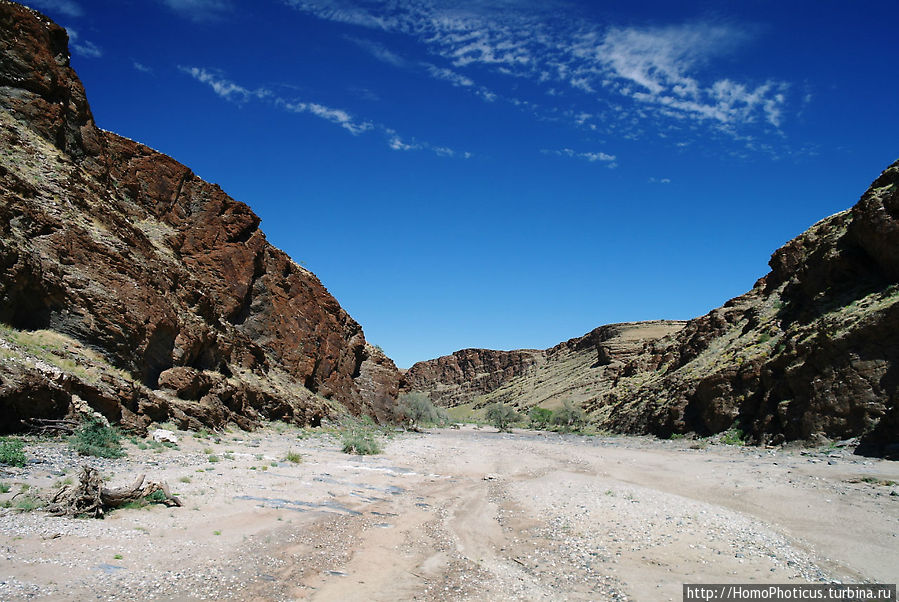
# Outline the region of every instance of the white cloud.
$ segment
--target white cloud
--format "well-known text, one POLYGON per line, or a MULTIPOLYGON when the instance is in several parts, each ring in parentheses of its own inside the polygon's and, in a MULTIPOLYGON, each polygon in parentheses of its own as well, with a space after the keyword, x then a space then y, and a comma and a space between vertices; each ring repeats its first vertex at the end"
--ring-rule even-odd
POLYGON ((239 85, 219 75, 202 68, 178 66, 180 70, 190 75, 195 79, 210 86, 217 95, 227 100, 240 103, 255 98, 260 100, 274 96, 272 92, 264 88, 260 88, 252 90, 239 85))
POLYGON ((87 40, 80 41, 80 37, 77 31, 71 28, 65 28, 69 37, 71 49, 80 56, 88 58, 99 58, 103 56, 102 49, 92 42, 87 40))
POLYGON ((376 59, 400 68, 404 68, 408 66, 408 62, 404 58, 387 48, 383 45, 373 41, 360 38, 347 36, 346 39, 354 43, 363 49, 376 59))
MULTIPOLYGON (((624 97, 630 101, 624 121, 665 119, 706 123, 718 130, 729 131, 752 124, 780 128, 784 119, 788 84, 771 79, 759 82, 742 81, 738 76, 706 77, 707 67, 753 38, 748 28, 699 21, 660 27, 614 27, 579 19, 570 6, 554 1, 475 0, 464 4, 439 0, 284 0, 285 4, 323 19, 410 36, 460 70, 476 64, 502 74, 529 79, 558 94, 560 87, 580 96, 578 102, 611 103, 624 97)), ((467 75, 434 65, 429 74, 465 87, 471 79, 467 75)), ((496 98, 495 93, 477 93, 488 101, 496 98)))
POLYGON ((543 149, 541 152, 546 155, 552 155, 562 157, 566 157, 582 159, 591 163, 598 162, 606 163, 608 168, 613 169, 617 167, 616 156, 602 152, 579 152, 569 148, 564 148, 560 150, 543 149))
POLYGON ((309 113, 338 125, 345 129, 355 136, 370 130, 374 127, 372 123, 356 121, 348 112, 341 109, 336 109, 315 103, 305 103, 301 102, 295 103, 286 102, 281 99, 276 99, 276 104, 283 106, 286 110, 297 113, 309 113))
MULTIPOLYGON (((292 113, 312 115, 338 125, 356 136, 376 129, 386 136, 388 146, 395 150, 429 150, 440 156, 454 157, 457 152, 447 147, 435 146, 425 142, 405 143, 394 129, 357 119, 347 111, 317 103, 283 99, 268 88, 261 87, 252 89, 233 82, 217 72, 203 68, 179 66, 179 70, 189 75, 198 81, 211 87, 215 94, 226 100, 240 104, 253 100, 266 101, 279 108, 292 113)), ((464 158, 471 158, 471 153, 462 153, 464 158)))
POLYGON ((47 11, 75 18, 83 16, 84 12, 81 6, 72 0, 28 0, 27 5, 43 11, 47 11))
POLYGON ((401 138, 397 136, 394 136, 390 138, 388 145, 392 149, 401 151, 418 150, 420 146, 413 144, 408 144, 403 142, 401 138))
POLYGON ((472 79, 451 69, 426 62, 417 63, 406 59, 382 44, 367 39, 351 36, 345 36, 346 39, 352 42, 380 61, 398 68, 411 70, 422 69, 434 79, 445 81, 456 87, 472 89, 474 94, 489 102, 493 102, 498 98, 497 94, 482 86, 476 86, 472 79))
POLYGON ((436 66, 432 64, 426 63, 425 67, 430 75, 436 79, 447 81, 455 86, 464 87, 470 87, 474 85, 474 81, 467 77, 449 69, 436 66))
POLYGON ((234 10, 231 0, 161 0, 166 6, 186 17, 195 21, 208 21, 217 19, 234 10))
POLYGON ((153 73, 153 69, 137 61, 132 61, 132 65, 134 69, 140 72, 149 74, 153 73))

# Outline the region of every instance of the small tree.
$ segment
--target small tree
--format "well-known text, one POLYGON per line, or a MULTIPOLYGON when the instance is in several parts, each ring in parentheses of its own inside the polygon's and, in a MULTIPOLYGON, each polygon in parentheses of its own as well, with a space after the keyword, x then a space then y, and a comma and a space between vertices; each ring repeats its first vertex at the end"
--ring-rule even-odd
POLYGON ((528 415, 532 427, 543 429, 547 428, 551 421, 554 413, 548 409, 535 406, 529 410, 528 415))
POLYGON ((399 420, 403 422, 411 422, 412 426, 435 425, 446 425, 450 420, 445 410, 434 405, 427 394, 422 392, 410 392, 399 395, 395 412, 399 420))
POLYGON ((494 403, 487 407, 486 414, 487 419, 501 432, 511 432, 511 424, 519 420, 520 416, 514 408, 501 403, 494 403))
POLYGON ((562 430, 567 432, 580 430, 586 423, 586 417, 584 411, 579 407, 574 406, 570 401, 565 401, 562 408, 556 411, 552 418, 553 424, 558 426, 562 430))

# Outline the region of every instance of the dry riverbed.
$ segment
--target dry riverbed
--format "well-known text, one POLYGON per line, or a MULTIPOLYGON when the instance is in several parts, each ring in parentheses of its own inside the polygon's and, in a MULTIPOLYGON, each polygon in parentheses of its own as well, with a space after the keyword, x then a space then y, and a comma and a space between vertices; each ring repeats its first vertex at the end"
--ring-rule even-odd
POLYGON ((290 428, 220 434, 218 442, 181 433, 178 448, 160 451, 127 445, 129 457, 118 460, 85 459, 72 454, 63 443, 45 442, 25 446, 29 464, 23 469, 0 468, 0 481, 11 486, 0 502, 20 493, 50 492, 57 481, 75 477, 82 462, 96 466, 115 486, 130 483, 139 472, 154 481, 167 481, 185 504, 180 508, 153 506, 115 511, 104 520, 53 518, 39 511, 0 510, 0 599, 109 600, 155 599, 172 600, 680 600, 683 582, 899 582, 899 486, 899 463, 853 456, 846 450, 759 449, 634 437, 584 437, 522 431, 508 434, 468 426, 422 434, 399 434, 385 443, 382 455, 363 457, 343 455, 335 438, 290 428), (291 452, 302 455, 299 464, 286 459, 291 452))

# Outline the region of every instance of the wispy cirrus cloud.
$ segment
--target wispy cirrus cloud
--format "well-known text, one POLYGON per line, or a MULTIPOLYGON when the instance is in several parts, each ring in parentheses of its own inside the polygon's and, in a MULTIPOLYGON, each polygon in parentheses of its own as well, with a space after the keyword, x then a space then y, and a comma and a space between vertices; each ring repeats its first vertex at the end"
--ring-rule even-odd
POLYGON ((362 121, 358 121, 349 113, 341 109, 337 109, 316 103, 296 102, 288 102, 276 97, 275 103, 288 111, 295 113, 308 113, 336 124, 345 129, 355 136, 373 129, 374 125, 369 122, 362 121))
POLYGON ((380 43, 360 37, 346 36, 347 40, 352 42, 361 48, 377 60, 401 69, 413 70, 420 70, 435 79, 447 82, 456 87, 469 88, 477 95, 489 102, 495 101, 497 95, 483 86, 478 86, 471 78, 446 67, 441 67, 429 62, 419 62, 407 59, 380 43))
POLYGON ((210 21, 214 21, 223 17, 234 11, 234 6, 231 0, 161 0, 161 2, 169 8, 185 17, 197 22, 210 21))
POLYGON ((388 128, 384 131, 389 135, 388 145, 392 150, 401 151, 407 151, 426 150, 443 157, 460 157, 467 160, 473 156, 471 152, 458 152, 450 148, 442 146, 436 146, 426 142, 420 142, 414 141, 406 142, 394 131, 388 128))
POLYGON ((753 40, 752 29, 735 25, 698 21, 665 26, 625 27, 579 19, 570 8, 552 0, 537 2, 505 0, 478 0, 463 5, 445 0, 281 0, 295 9, 327 20, 408 36, 425 45, 431 53, 449 62, 449 66, 432 65, 431 77, 446 75, 444 69, 455 76, 441 78, 463 87, 471 79, 463 70, 473 66, 545 85, 545 93, 558 95, 565 89, 580 102, 590 102, 607 109, 606 120, 611 116, 623 122, 670 121, 703 124, 727 133, 746 127, 778 128, 784 123, 789 84, 778 80, 746 81, 737 74, 721 77, 707 75, 709 66, 753 40), (619 105, 609 114, 609 105, 619 105))
POLYGON ((404 142, 394 129, 365 120, 360 120, 345 110, 328 106, 320 103, 286 99, 267 87, 250 88, 237 83, 227 78, 219 71, 200 67, 178 66, 179 70, 211 88, 215 94, 227 101, 242 104, 252 101, 264 101, 282 110, 297 114, 308 114, 330 122, 357 136, 372 131, 380 131, 385 137, 388 146, 394 150, 428 150, 439 156, 453 157, 458 156, 469 158, 471 153, 459 153, 447 147, 438 146, 425 142, 404 142))
POLYGON ((470 78, 447 68, 437 66, 432 64, 426 63, 424 65, 428 73, 434 78, 446 81, 457 87, 470 87, 475 85, 474 81, 470 78))
POLYGON ((346 39, 357 45, 375 58, 385 63, 401 68, 408 68, 411 64, 406 59, 379 43, 359 37, 346 36, 346 39))
POLYGON ((260 100, 268 98, 274 98, 274 94, 269 90, 265 88, 248 89, 225 78, 221 73, 203 68, 179 66, 180 70, 202 83, 209 85, 217 95, 227 100, 242 103, 254 98, 260 100))
POLYGON ((541 154, 581 159, 593 163, 598 162, 605 163, 608 168, 613 169, 618 167, 616 156, 604 152, 576 151, 570 148, 565 148, 556 150, 548 149, 542 149, 541 154))
POLYGON ((72 0, 28 0, 25 4, 36 9, 75 18, 83 16, 84 12, 80 4, 72 0))

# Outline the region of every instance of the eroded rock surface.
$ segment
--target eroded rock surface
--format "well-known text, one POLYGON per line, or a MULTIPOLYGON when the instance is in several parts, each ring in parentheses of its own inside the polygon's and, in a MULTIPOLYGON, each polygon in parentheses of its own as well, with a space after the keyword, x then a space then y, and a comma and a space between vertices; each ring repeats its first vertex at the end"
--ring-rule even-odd
MULTIPOLYGON (((249 427, 262 418, 315 422, 343 406, 354 414, 365 413, 384 418, 395 397, 400 376, 392 362, 367 344, 361 326, 350 317, 314 275, 267 242, 254 212, 171 158, 134 141, 97 128, 80 81, 70 66, 66 31, 38 13, 14 3, 0 0, 0 197, 0 321, 14 328, 7 333, 7 359, 0 373, 0 405, 34 391, 62 392, 62 398, 86 387, 94 392, 84 397, 109 417, 142 429, 151 420, 172 419, 184 424, 219 426, 228 420, 249 427), (13 341, 17 330, 59 332, 61 348, 40 360, 44 351, 13 341), (80 362, 115 382, 80 378, 65 362, 80 362), (62 370, 53 378, 33 366, 36 359, 62 370), (99 354, 92 358, 70 349, 75 342, 99 354), (119 372, 103 369, 104 362, 119 372)), ((1 417, 0 430, 15 430, 24 411, 21 402, 1 417)), ((43 414, 58 415, 63 404, 34 406, 43 414)))
POLYGON ((566 399, 584 406, 597 426, 620 432, 653 434, 665 437, 690 431, 703 436, 738 427, 749 441, 763 443, 801 439, 836 440, 861 437, 860 453, 899 457, 899 186, 899 165, 897 161, 878 177, 853 208, 822 220, 772 254, 770 273, 745 294, 663 336, 645 339, 639 346, 608 338, 607 326, 546 352, 461 352, 465 358, 499 354, 519 369, 494 371, 491 378, 480 378, 487 386, 464 389, 465 371, 456 354, 412 366, 407 375, 410 385, 450 404, 499 400, 525 408, 536 405, 552 408, 566 399), (597 351, 595 366, 584 358, 552 362, 554 356, 573 358, 585 347, 597 351), (522 353, 533 360, 526 367, 511 360, 522 353))

